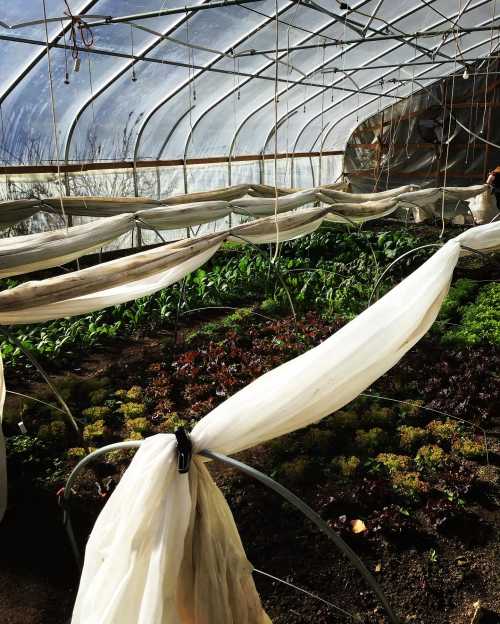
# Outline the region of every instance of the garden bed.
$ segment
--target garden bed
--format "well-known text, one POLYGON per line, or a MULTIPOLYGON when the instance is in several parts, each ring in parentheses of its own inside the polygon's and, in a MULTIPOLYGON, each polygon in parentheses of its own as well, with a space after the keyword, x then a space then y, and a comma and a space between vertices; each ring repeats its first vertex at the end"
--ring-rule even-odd
MULTIPOLYGON (((14 394, 9 396, 6 412, 12 503, 0 536, 7 563, 0 568, 0 616, 9 624, 63 623, 69 616, 78 578, 59 518, 56 495, 72 467, 90 448, 125 439, 137 439, 193 424, 221 402, 260 375, 320 343, 366 306, 377 274, 397 255, 416 243, 395 233, 380 239, 367 232, 364 254, 349 241, 337 237, 335 261, 320 251, 326 241, 311 236, 299 266, 292 252, 305 240, 284 249, 281 266, 298 315, 293 319, 278 279, 266 278, 268 266, 245 254, 197 272, 183 290, 184 300, 159 298, 119 308, 102 317, 102 322, 83 320, 56 349, 59 358, 52 359, 55 340, 69 325, 55 324, 45 347, 40 342, 41 326, 29 330, 37 352, 79 424, 81 437, 72 430, 54 397, 14 349, 6 353, 8 389, 38 398, 44 405, 14 394), (122 323, 115 336, 102 336, 82 349, 75 336, 92 322, 102 328, 127 319, 131 324, 124 334, 122 323), (133 319, 139 310, 156 311, 162 303, 166 317, 155 324, 133 319), (364 276, 355 282, 340 276, 355 269, 364 276), (185 315, 176 315, 176 309, 211 308, 185 315), (241 306, 236 310, 210 309, 236 302, 241 306), (22 419, 29 433, 20 435, 16 424, 22 419), (309 300, 317 302, 314 312, 308 309, 309 300)), ((432 331, 400 363, 353 402, 320 423, 240 454, 243 460, 271 475, 307 501, 353 547, 376 576, 402 621, 426 624, 469 624, 477 601, 500 613, 500 506, 499 477, 500 385, 497 380, 500 361, 497 270, 474 262, 460 267, 457 280, 432 331)), ((383 610, 357 574, 328 540, 279 498, 242 475, 213 464, 211 470, 230 503, 250 560, 256 568, 305 588, 368 623, 386 622, 383 610)), ((83 474, 72 497, 80 545, 133 454, 122 450, 109 455, 83 474)), ((268 578, 256 575, 256 582, 269 615, 276 624, 345 622, 349 620, 331 607, 268 578)), ((415 266, 412 259, 391 278, 396 281, 415 266)))

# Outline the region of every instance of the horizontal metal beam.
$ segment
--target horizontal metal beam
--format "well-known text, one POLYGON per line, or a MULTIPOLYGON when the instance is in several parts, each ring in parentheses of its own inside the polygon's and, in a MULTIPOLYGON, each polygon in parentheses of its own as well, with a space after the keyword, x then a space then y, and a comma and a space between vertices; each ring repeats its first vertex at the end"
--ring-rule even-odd
MULTIPOLYGON (((0 105, 6 98, 37 65, 45 56, 47 53, 47 44, 35 56, 16 76, 0 95, 0 105)), ((49 48, 59 41, 70 29, 72 23, 69 23, 56 32, 49 41, 49 48)), ((89 0, 80 10, 80 14, 83 15, 95 5, 100 0, 89 0)), ((8 25, 4 26, 8 29, 8 25)))
MULTIPOLYGON (((432 173, 420 171, 405 172, 397 173, 391 165, 390 177, 392 178, 409 179, 414 177, 417 178, 428 178, 433 176, 432 173)), ((453 171, 451 168, 448 172, 448 177, 456 177, 463 178, 480 179, 484 180, 484 175, 481 173, 472 173, 461 171, 453 171)), ((359 177, 371 179, 375 179, 378 177, 373 175, 373 169, 363 171, 347 172, 346 174, 349 178, 354 177, 359 177)))
MULTIPOLYGON (((117 17, 102 15, 87 15, 85 20, 88 25, 93 27, 140 20, 171 15, 197 12, 203 10, 219 8, 247 3, 261 2, 264 0, 219 0, 205 5, 200 5, 169 8, 117 17), (98 21, 90 21, 95 17, 98 21)), ((17 29, 50 22, 73 21, 73 17, 77 18, 79 15, 72 16, 64 15, 53 18, 33 20, 27 22, 23 22, 11 25, 1 22, 2 26, 9 29, 17 29)))
MULTIPOLYGON (((307 44, 292 46, 284 48, 278 48, 259 50, 251 49, 242 51, 235 54, 235 57, 240 57, 270 54, 278 52, 285 52, 290 53, 300 50, 314 49, 316 50, 324 47, 341 46, 356 44, 371 43, 375 41, 405 40, 422 39, 449 35, 451 31, 455 35, 461 35, 484 31, 500 31, 500 25, 471 28, 462 28, 453 30, 427 31, 418 31, 411 33, 370 36, 363 38, 337 40, 333 42, 324 42, 313 44, 307 44)), ((452 59, 447 62, 454 62, 452 59)), ((427 50, 429 53, 433 50, 427 50)))
MULTIPOLYGON (((129 59, 136 61, 156 63, 162 65, 168 65, 206 71, 220 74, 233 75, 249 78, 275 82, 275 77, 249 73, 240 71, 227 70, 215 67, 208 67, 184 62, 145 56, 138 56, 125 53, 106 50, 94 47, 90 48, 86 48, 78 46, 74 47, 58 43, 54 43, 48 47, 63 49, 76 49, 84 53, 108 56, 129 59)), ((34 45, 38 45, 46 47, 46 41, 18 37, 10 35, 0 35, 0 41, 3 40, 34 45)), ((291 86, 296 85, 323 88, 324 84, 305 81, 292 81, 286 78, 278 78, 278 82, 291 86)), ((379 96, 379 93, 368 91, 359 91, 345 87, 330 86, 329 88, 340 91, 357 94, 362 93, 369 95, 379 96)), ((404 99, 394 95, 387 95, 393 99, 404 99)))
MULTIPOLYGON (((325 68, 321 73, 327 74, 334 73, 332 74, 353 71, 365 71, 368 69, 398 69, 409 65, 414 66, 423 66, 427 65, 436 66, 453 63, 453 61, 445 60, 433 61, 430 60, 426 61, 415 61, 399 63, 371 65, 369 67, 365 66, 349 67, 337 67, 325 68)), ((461 56, 460 59, 463 63, 475 64, 478 60, 478 58, 465 58, 461 56)), ((484 58, 490 60, 500 59, 500 56, 489 56, 484 58)))
MULTIPOLYGON (((15 174, 57 173, 59 171, 63 173, 79 173, 87 171, 125 169, 134 169, 134 161, 106 161, 104 162, 89 162, 62 164, 58 166, 58 164, 5 166, 0 166, 0 174, 4 175, 15 174)), ((228 163, 230 161, 249 161, 270 160, 274 159, 274 154, 256 154, 254 155, 244 155, 228 157, 215 157, 195 158, 186 160, 182 159, 162 160, 142 160, 135 163, 135 168, 150 168, 188 165, 228 163)), ((278 159, 309 157, 319 157, 321 152, 302 152, 290 153, 276 154, 278 159)), ((343 151, 322 151, 322 156, 343 155, 343 151)))
POLYGON ((92 27, 117 23, 128 22, 146 19, 190 12, 193 13, 203 10, 222 8, 229 6, 237 6, 246 3, 262 2, 264 0, 220 0, 205 5, 185 6, 184 7, 160 9, 160 10, 129 15, 116 17, 108 17, 104 20, 88 23, 92 27))

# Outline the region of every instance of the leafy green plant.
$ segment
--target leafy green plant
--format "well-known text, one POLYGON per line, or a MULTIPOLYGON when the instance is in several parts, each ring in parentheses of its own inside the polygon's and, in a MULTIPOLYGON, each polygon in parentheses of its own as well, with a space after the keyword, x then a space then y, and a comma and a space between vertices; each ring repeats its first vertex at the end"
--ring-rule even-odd
POLYGON ((111 411, 110 407, 104 406, 92 406, 83 410, 82 411, 82 416, 87 419, 91 421, 103 420, 111 411))
POLYGON ((446 442, 450 443, 455 438, 459 431, 459 426, 457 422, 453 420, 439 421, 441 420, 433 420, 427 424, 426 428, 432 438, 441 443, 446 442))
POLYGON ((475 301, 460 308, 461 317, 456 325, 446 331, 441 339, 445 342, 464 345, 476 345, 482 342, 500 345, 500 283, 491 283, 481 288, 475 301))
POLYGON ((460 438, 455 440, 452 446, 452 450, 459 455, 467 459, 477 460, 484 456, 485 452, 484 444, 472 439, 468 438, 460 438))
POLYGON ((400 447, 404 450, 411 452, 420 446, 428 437, 428 432, 424 429, 420 427, 415 427, 407 425, 403 425, 399 427, 400 441, 400 447))
POLYGON ((391 482, 395 490, 403 497, 413 502, 418 501, 422 496, 428 492, 429 488, 428 484, 420 478, 419 472, 394 472, 391 478, 391 482))
POLYGON ((415 460, 417 466, 421 469, 425 469, 432 472, 441 467, 446 463, 448 456, 442 448, 434 444, 422 446, 418 451, 415 460))
POLYGON ((354 477, 358 470, 361 463, 360 459, 355 456, 338 456, 332 460, 332 464, 336 471, 338 471, 340 475, 347 479, 354 477))
POLYGON ((379 453, 375 458, 375 462, 381 464, 388 473, 392 474, 396 472, 401 472, 410 470, 412 466, 412 461, 411 457, 404 455, 399 455, 392 453, 379 453))
POLYGON ((132 419, 144 416, 146 409, 145 404, 141 403, 129 402, 127 403, 123 403, 117 410, 127 419, 132 419))

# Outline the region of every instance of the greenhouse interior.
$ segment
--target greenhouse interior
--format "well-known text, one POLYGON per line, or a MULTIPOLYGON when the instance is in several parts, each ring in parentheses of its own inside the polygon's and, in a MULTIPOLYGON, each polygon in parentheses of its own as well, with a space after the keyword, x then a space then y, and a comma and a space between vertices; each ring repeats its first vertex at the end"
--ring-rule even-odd
POLYGON ((0 623, 17 624, 500 624, 500 7, 495 0, 153 0, 3 0, 0 9, 0 623))

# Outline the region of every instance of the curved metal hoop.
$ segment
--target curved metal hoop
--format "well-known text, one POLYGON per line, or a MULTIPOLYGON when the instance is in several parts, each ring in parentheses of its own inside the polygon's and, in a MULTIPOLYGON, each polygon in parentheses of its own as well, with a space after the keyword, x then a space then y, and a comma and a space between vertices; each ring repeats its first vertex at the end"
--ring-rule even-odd
MULTIPOLYGON (((388 602, 382 589, 358 556, 345 542, 340 535, 333 531, 319 515, 302 500, 286 488, 267 475, 246 464, 228 456, 205 449, 200 451, 200 455, 209 459, 219 461, 240 471, 258 481, 278 494, 310 520, 326 535, 327 535, 352 564, 378 598, 386 611, 391 624, 401 624, 388 602)), ((69 509, 69 503, 72 487, 81 470, 95 459, 109 451, 139 448, 141 441, 125 441, 100 448, 83 458, 74 468, 67 480, 62 501, 63 509, 63 522, 76 560, 80 568, 82 567, 82 558, 73 531, 69 509)))

